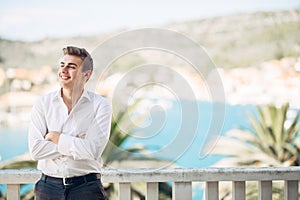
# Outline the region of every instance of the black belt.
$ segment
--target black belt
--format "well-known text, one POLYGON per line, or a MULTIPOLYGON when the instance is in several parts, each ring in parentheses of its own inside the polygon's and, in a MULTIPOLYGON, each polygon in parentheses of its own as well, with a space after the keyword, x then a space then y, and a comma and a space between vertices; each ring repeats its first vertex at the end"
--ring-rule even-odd
POLYGON ((98 179, 101 179, 101 175, 98 173, 92 173, 90 174, 86 174, 88 175, 74 177, 68 178, 59 178, 53 177, 43 174, 42 175, 41 180, 45 182, 49 182, 57 184, 60 184, 66 186, 73 186, 82 184, 88 182, 94 181, 98 179))

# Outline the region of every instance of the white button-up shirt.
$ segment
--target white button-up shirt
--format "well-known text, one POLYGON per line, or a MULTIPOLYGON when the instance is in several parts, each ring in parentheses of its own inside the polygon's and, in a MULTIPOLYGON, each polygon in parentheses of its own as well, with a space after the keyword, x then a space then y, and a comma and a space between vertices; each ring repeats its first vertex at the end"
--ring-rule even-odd
POLYGON ((29 140, 29 150, 32 158, 38 161, 38 168, 44 173, 50 176, 59 177, 68 177, 79 176, 91 173, 98 173, 101 171, 102 163, 101 155, 109 139, 111 120, 111 106, 105 98, 92 92, 84 90, 80 98, 69 114, 66 106, 61 96, 61 90, 51 93, 39 99, 32 109, 28 140, 29 140), (56 144, 51 141, 46 141, 44 137, 47 133, 52 131, 61 132, 59 143, 56 144))

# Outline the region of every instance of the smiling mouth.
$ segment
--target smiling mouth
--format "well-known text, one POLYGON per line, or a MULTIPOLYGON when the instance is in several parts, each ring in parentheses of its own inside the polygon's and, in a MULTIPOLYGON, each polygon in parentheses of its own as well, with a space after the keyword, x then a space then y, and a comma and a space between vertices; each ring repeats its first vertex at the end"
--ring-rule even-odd
POLYGON ((67 80, 71 78, 72 77, 66 76, 61 76, 59 77, 63 80, 67 80))

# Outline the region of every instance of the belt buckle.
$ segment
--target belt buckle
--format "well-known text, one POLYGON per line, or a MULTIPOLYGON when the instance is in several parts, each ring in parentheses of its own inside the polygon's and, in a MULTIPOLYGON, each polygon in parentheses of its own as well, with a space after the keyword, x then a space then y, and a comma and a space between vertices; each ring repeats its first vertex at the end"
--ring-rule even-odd
POLYGON ((64 186, 73 185, 71 184, 66 183, 66 179, 67 178, 63 177, 63 182, 64 186))

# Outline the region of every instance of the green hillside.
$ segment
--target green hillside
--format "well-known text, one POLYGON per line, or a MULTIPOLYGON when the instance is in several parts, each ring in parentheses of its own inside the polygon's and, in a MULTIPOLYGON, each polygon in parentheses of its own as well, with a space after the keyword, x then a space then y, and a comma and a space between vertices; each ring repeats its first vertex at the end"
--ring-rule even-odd
MULTIPOLYGON (((300 9, 299 10, 268 12, 246 13, 198 20, 178 23, 169 24, 160 28, 165 28, 177 31, 186 35, 205 47, 211 57, 217 66, 227 68, 250 66, 260 63, 265 60, 276 59, 289 56, 300 57, 300 9)), ((90 50, 94 49, 96 46, 111 36, 118 32, 88 36, 65 38, 49 38, 42 40, 33 42, 11 41, 0 38, 0 57, 1 67, 5 68, 10 67, 23 67, 31 69, 46 65, 56 66, 57 60, 61 54, 61 48, 68 44, 83 46, 90 50)))

